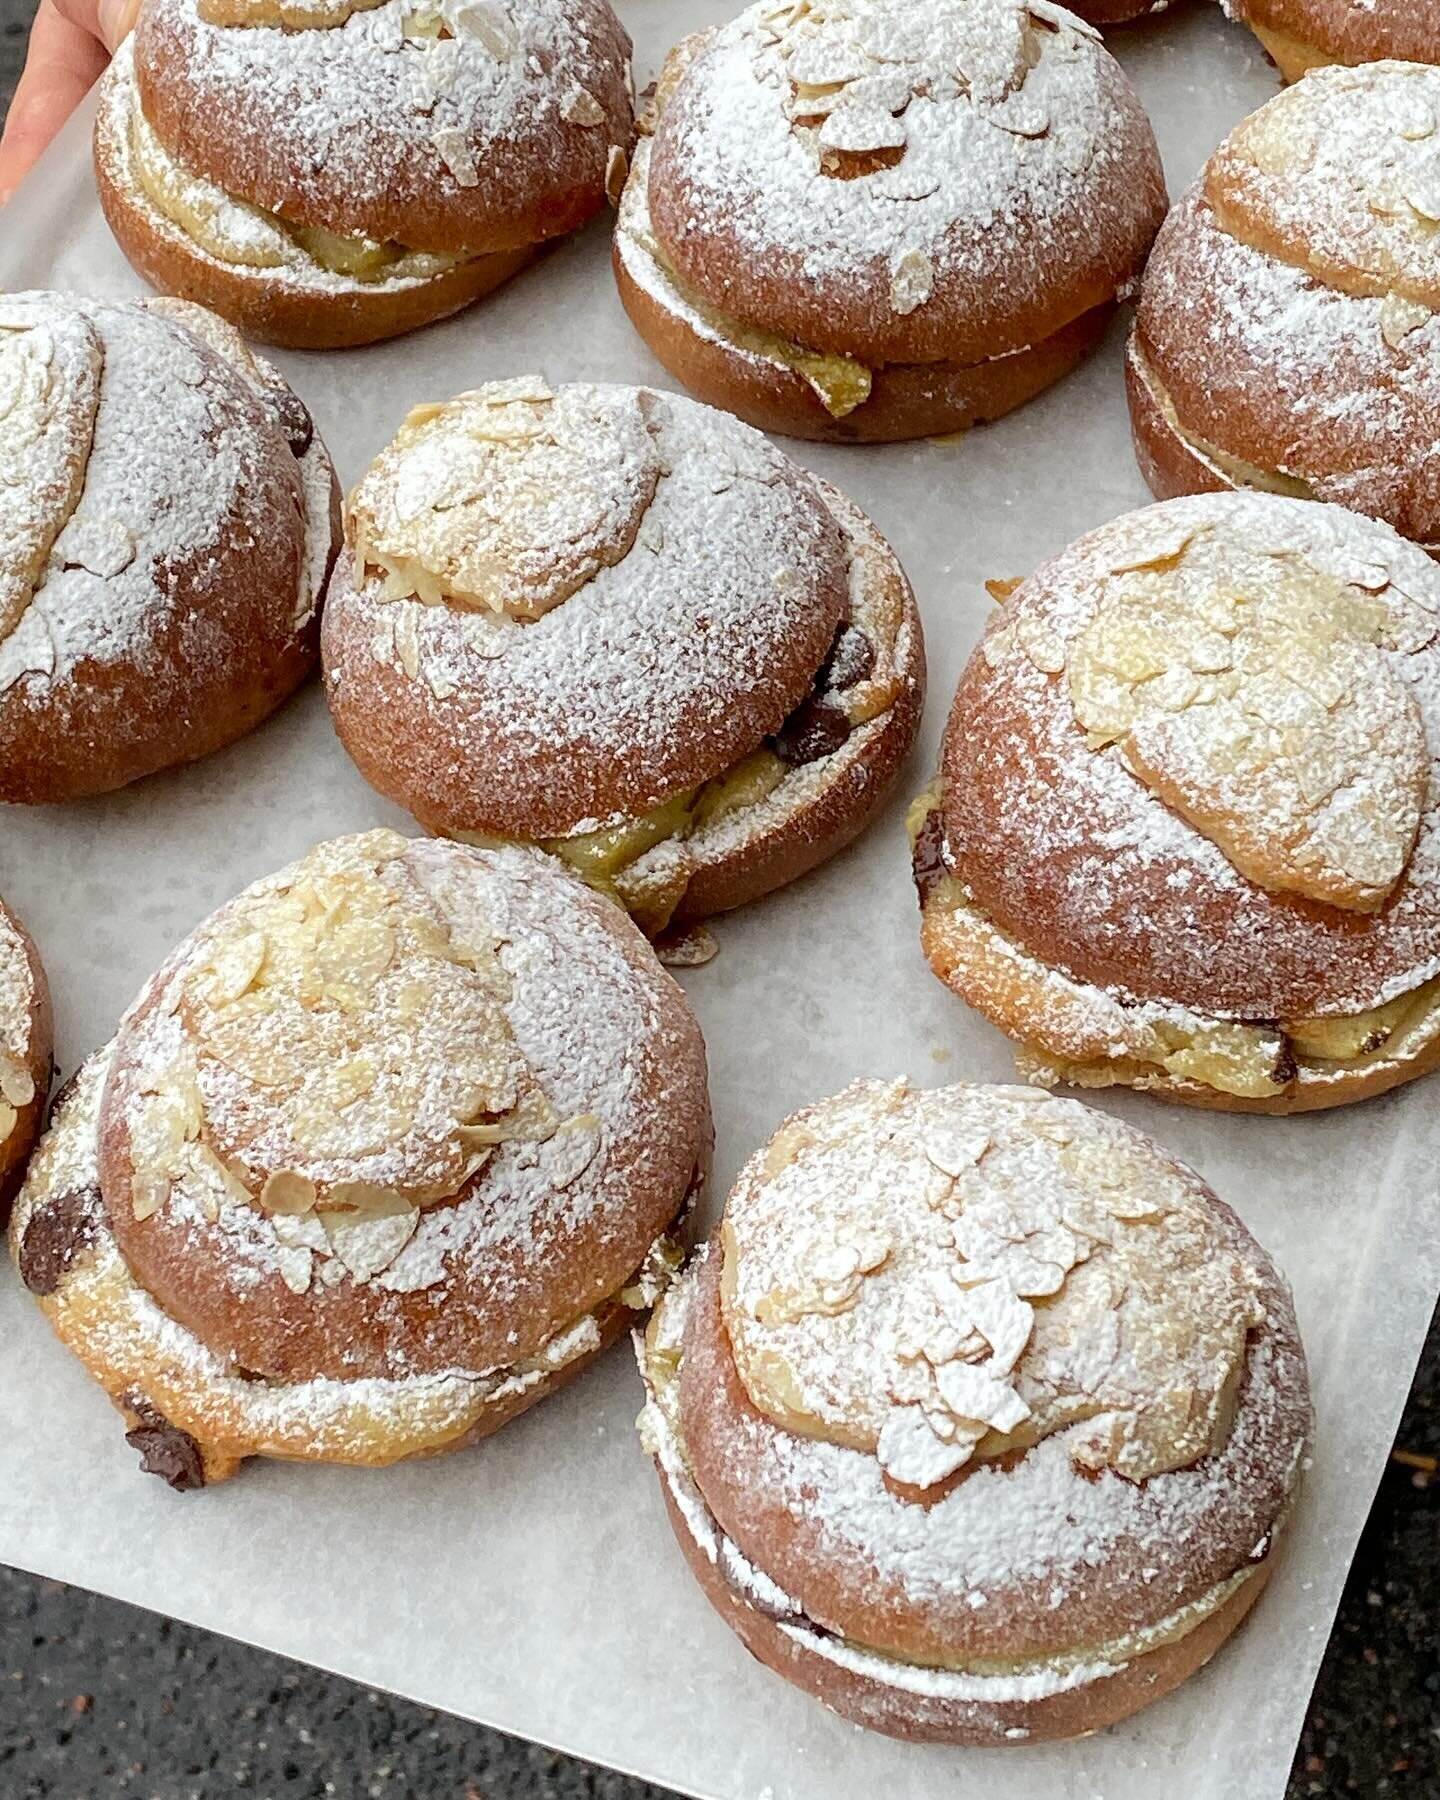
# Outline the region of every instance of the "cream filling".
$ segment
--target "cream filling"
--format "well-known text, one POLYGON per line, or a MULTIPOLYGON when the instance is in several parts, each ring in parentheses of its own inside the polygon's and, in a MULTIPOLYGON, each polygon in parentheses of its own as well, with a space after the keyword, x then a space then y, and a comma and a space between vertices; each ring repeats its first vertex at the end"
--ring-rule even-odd
MULTIPOLYGON (((749 323, 713 305, 666 262, 651 226, 647 192, 650 145, 642 138, 623 194, 616 229, 616 247, 633 281, 697 332, 737 352, 799 375, 809 385, 833 418, 842 419, 870 399, 875 371, 853 357, 813 350, 795 341, 749 323)), ((1027 345, 965 365, 937 363, 935 369, 979 368, 1031 353, 1035 346, 1027 345)))
MULTIPOLYGON (((610 820, 562 837, 534 840, 540 848, 562 860, 588 885, 625 907, 651 937, 664 932, 685 894, 695 869, 708 853, 722 853, 721 834, 742 833, 745 814, 758 831, 777 822, 771 813, 810 796, 816 771, 863 747, 862 729, 884 715, 895 702, 897 684, 866 676, 847 688, 812 695, 845 715, 850 733, 833 750, 806 763, 788 764, 766 742, 699 787, 681 791, 641 815, 610 820)), ((879 643, 875 623, 862 619, 863 606, 855 606, 857 622, 874 647, 877 667, 889 666, 895 645, 879 643)), ((445 834, 482 849, 527 842, 491 834, 454 830, 445 834)))
MULTIPOLYGON (((838 354, 815 351, 775 333, 748 324, 714 306, 666 264, 652 234, 631 218, 627 220, 622 206, 620 235, 622 250, 630 246, 644 258, 649 279, 643 285, 661 288, 660 299, 673 311, 699 323, 732 348, 799 375, 810 386, 833 419, 842 419, 869 400, 873 380, 872 371, 856 359, 838 354)), ((632 174, 631 186, 643 177, 632 174)))
POLYGON ((184 166, 163 146, 143 113, 132 83, 126 85, 123 117, 117 121, 135 185, 161 216, 208 256, 230 267, 260 271, 275 270, 365 286, 430 280, 472 259, 411 250, 401 245, 289 223, 278 215, 244 201, 184 166))
MULTIPOLYGON (((943 1700, 1003 1702, 1035 1701, 1114 1675, 1135 1659, 1182 1640, 1223 1606, 1263 1565, 1249 1564, 1183 1607, 1148 1626, 1090 1645, 1079 1645, 1038 1658, 971 1658, 935 1665, 910 1662, 860 1642, 825 1632, 805 1616, 802 1606, 748 1560, 710 1513, 696 1484, 678 1425, 678 1385, 683 1359, 678 1350, 679 1325, 662 1317, 673 1306, 663 1303, 646 1334, 635 1343, 648 1400, 638 1422, 643 1449, 655 1459, 693 1542, 733 1588, 776 1621, 778 1628, 810 1650, 864 1677, 910 1692, 943 1700)), ((1283 1518, 1271 1532, 1272 1545, 1284 1523, 1283 1518)))
POLYGON ((1169 393, 1137 342, 1132 338, 1130 350, 1136 369, 1171 430, 1197 458, 1208 465, 1216 475, 1231 484, 1300 499, 1316 499, 1313 487, 1303 478, 1282 470, 1271 471, 1228 453, 1192 431, 1182 423, 1169 393))
MULTIPOLYGON (((1136 369, 1169 427, 1195 458, 1211 469, 1218 479, 1231 485, 1300 499, 1317 500, 1321 498, 1310 480, 1284 470, 1268 470, 1229 453, 1194 432, 1182 423, 1170 395, 1133 335, 1128 350, 1136 369)), ((1421 544, 1431 555, 1440 555, 1440 544, 1421 544)))
MULTIPOLYGON (((976 903, 956 875, 938 877, 924 904, 947 913, 978 947, 987 965, 1005 969, 1011 989, 1023 991, 1031 1012, 1043 1011, 1046 1036, 1023 1037, 1022 1069, 1030 1079, 1091 1087, 1152 1082, 1168 1077, 1245 1098, 1272 1098, 1293 1085, 1365 1074, 1380 1065, 1400 1065, 1417 1057, 1440 1033, 1440 976, 1433 977, 1383 1004, 1352 1014, 1259 1023, 1215 1018, 1180 1007, 1146 1002, 1079 981, 1041 962, 1005 933, 976 903)), ((912 839, 937 802, 933 788, 911 806, 912 839)))
MULTIPOLYGON (((538 847, 563 860, 585 883, 643 918, 647 931, 663 931, 684 893, 685 880, 664 896, 641 894, 625 877, 646 854, 662 844, 682 845, 698 833, 761 803, 784 782, 791 769, 772 750, 763 746, 706 783, 673 796, 644 814, 564 837, 538 840, 538 847)), ((449 836, 476 847, 493 848, 521 841, 490 834, 454 831, 449 836)))

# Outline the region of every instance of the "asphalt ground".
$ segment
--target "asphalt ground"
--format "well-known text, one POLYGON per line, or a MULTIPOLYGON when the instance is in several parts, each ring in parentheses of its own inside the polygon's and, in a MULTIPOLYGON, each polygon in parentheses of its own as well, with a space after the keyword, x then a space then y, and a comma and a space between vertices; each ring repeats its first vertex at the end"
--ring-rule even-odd
MULTIPOLYGON (((0 1568, 0 1800, 218 1800, 231 1795, 263 1796, 265 1800, 656 1800, 674 1800, 667 1792, 204 1632, 85 1592, 0 1568)), ((1440 1800, 1440 1408, 1440 1330, 1434 1325, 1397 1442, 1351 1573, 1293 1770, 1287 1798, 1352 1796, 1440 1800)), ((0 0, 0 106, 7 105, 22 61, 34 0, 0 0)), ((1184 1795, 1157 1792, 1154 1800, 1188 1800, 1184 1795)))

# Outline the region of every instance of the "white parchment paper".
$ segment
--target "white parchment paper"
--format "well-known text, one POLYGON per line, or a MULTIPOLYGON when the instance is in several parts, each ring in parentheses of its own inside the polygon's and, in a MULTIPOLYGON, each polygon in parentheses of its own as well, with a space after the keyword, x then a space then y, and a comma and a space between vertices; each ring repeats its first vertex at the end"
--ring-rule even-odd
MULTIPOLYGON (((1315 1380, 1319 1447, 1279 1570, 1255 1616, 1206 1672, 1126 1725, 1074 1745, 969 1753, 904 1746, 849 1728, 749 1660, 684 1571, 632 1426, 642 1395, 625 1349, 476 1452, 379 1474, 256 1464, 227 1486, 183 1498, 139 1473, 110 1406, 51 1336, 7 1266, 0 1273, 0 1559, 143 1604, 713 1800, 1159 1800, 1273 1800, 1280 1795, 1343 1579, 1392 1438, 1440 1280, 1435 1080, 1359 1108, 1301 1121, 1225 1119, 1130 1096, 1102 1100, 1194 1162, 1238 1209, 1293 1280, 1315 1380)), ((68 809, 0 809, 0 889, 37 934, 57 996, 60 1063, 67 1072, 100 1041, 160 957, 214 905, 324 836, 402 818, 368 791, 335 742, 314 689, 240 746, 194 769, 68 809)), ((739 1163, 789 1111, 863 1074, 1008 1079, 1007 1045, 930 976, 919 953, 899 796, 858 847, 811 879, 720 924, 721 957, 685 978, 709 1042, 719 1145, 713 1211, 739 1163)), ((956 446, 791 451, 848 490, 894 540, 920 596, 931 654, 931 704, 907 793, 924 783, 955 681, 988 609, 981 579, 1022 574, 1077 534, 1146 499, 1127 441, 1117 332, 1101 356, 1034 405, 956 446)), ((505 374, 669 382, 630 330, 612 289, 605 220, 550 254, 497 297, 443 326, 383 348, 277 358, 312 407, 349 484, 411 406, 505 374)), ((1197 4, 1112 38, 1156 119, 1174 195, 1234 122, 1276 90, 1276 79, 1250 37, 1197 4)), ((125 294, 139 288, 99 217, 89 176, 88 116, 74 122, 0 221, 0 283, 125 294)), ((730 11, 722 0, 621 0, 643 84, 669 41, 730 11)))

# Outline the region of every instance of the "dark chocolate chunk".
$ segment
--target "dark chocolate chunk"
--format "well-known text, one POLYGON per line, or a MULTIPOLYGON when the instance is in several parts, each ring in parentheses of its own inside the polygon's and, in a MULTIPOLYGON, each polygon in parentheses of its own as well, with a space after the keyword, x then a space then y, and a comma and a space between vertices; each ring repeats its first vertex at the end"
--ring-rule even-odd
POLYGON ((789 716, 772 741, 775 752, 789 767, 800 767, 815 762, 839 749, 849 738, 852 728, 849 718, 838 708, 811 697, 789 716))
POLYGON ((96 1241, 102 1200, 98 1187, 90 1186, 63 1191, 33 1212, 21 1239, 18 1261, 22 1280, 32 1293, 43 1296, 54 1293, 65 1275, 86 1255, 96 1241))
POLYGON ((817 675, 815 685, 819 693, 842 691, 869 677, 873 671, 876 658, 873 644, 863 631, 848 622, 840 625, 828 654, 817 675))
POLYGON ((166 1421, 146 1403, 146 1413, 160 1420, 158 1424, 143 1424, 126 1433, 126 1442, 139 1452, 143 1471, 158 1476, 177 1492, 187 1492, 201 1489, 206 1485, 202 1455, 198 1443, 190 1434, 166 1421))
POLYGON ((937 884, 951 874, 945 858, 945 839, 943 817, 940 807, 934 807, 926 816, 916 837, 912 851, 912 873, 922 908, 937 884))
POLYGON ((167 1426, 168 1422, 160 1411, 137 1389, 126 1389, 118 1397, 118 1404, 135 1420, 137 1425, 159 1428, 167 1426))
POLYGON ((311 445, 314 435, 313 420, 304 403, 289 389, 276 387, 271 393, 272 403, 279 425, 293 454, 298 458, 304 455, 311 445))

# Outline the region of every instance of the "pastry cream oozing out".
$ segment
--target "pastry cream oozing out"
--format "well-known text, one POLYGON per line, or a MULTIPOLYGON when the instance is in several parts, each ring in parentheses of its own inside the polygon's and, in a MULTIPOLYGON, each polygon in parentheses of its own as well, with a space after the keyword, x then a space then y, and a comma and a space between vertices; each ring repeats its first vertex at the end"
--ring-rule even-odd
POLYGON ((1309 482, 1283 471, 1268 470, 1225 451, 1189 428, 1180 419, 1171 396, 1137 343, 1131 346, 1137 368, 1171 429, 1192 452, 1209 462, 1235 485, 1299 499, 1316 499, 1315 491, 1309 482))
MULTIPOLYGON (((1134 1038, 1111 1054, 1080 1059, 1060 1046, 1021 1037, 1026 1069, 1036 1077, 1092 1087, 1170 1077, 1243 1098, 1273 1098, 1306 1078, 1360 1073, 1370 1065, 1413 1054, 1440 1026, 1440 977, 1436 977, 1383 1004, 1354 1014, 1282 1020, 1278 1022, 1210 1019, 1177 1008, 1171 1016, 1115 995, 1105 996, 1119 1014, 1134 1013, 1134 1038)), ((1016 986, 1064 983, 1080 1006, 1096 990, 1042 964, 977 907, 960 879, 947 872, 930 882, 923 906, 959 916, 986 938, 988 955, 1011 963, 1016 986)), ((939 782, 913 801, 906 820, 913 843, 940 802, 939 782)))
POLYGON ((132 104, 129 119, 129 146, 135 177, 144 194, 167 219, 210 256, 228 265, 260 269, 292 266, 298 253, 332 275, 363 283, 403 276, 425 276, 459 264, 463 258, 414 251, 401 244, 335 233, 319 227, 296 224, 241 199, 184 167, 160 142, 136 101, 132 104))
MULTIPOLYGON (((1115 1667, 1182 1640, 1229 1600, 1264 1564, 1259 1562, 1245 1566, 1184 1607, 1149 1626, 1096 1644, 1074 1646, 1041 1658, 958 1658, 924 1662, 906 1659, 841 1634, 837 1641, 850 1651, 876 1663, 874 1674, 882 1680, 887 1663, 898 1671, 913 1669, 1000 1680, 1048 1674, 1059 1676, 1084 1667, 1115 1667)), ((679 1385, 684 1362, 679 1330, 670 1315, 684 1310, 680 1288, 671 1288, 656 1307, 643 1341, 644 1372, 651 1403, 641 1418, 642 1447, 660 1460, 670 1478, 695 1483, 679 1421, 679 1385)), ((797 1603, 794 1625, 809 1624, 797 1603)), ((1289 1511, 1276 1524, 1271 1538, 1278 1537, 1289 1511)), ((735 1553, 724 1566, 733 1568, 739 1553, 735 1553)))
POLYGON ((627 231, 684 308, 700 316, 711 330, 739 349, 791 369, 808 383, 833 419, 844 418, 870 399, 873 371, 852 357, 812 350, 778 334, 747 323, 715 307, 667 264, 655 240, 631 226, 627 231))
MULTIPOLYGON (((590 886, 625 905, 625 897, 617 888, 617 879, 647 852, 665 840, 683 841, 701 828, 712 825, 767 798, 784 779, 788 767, 775 752, 763 746, 698 788, 683 791, 642 815, 599 830, 561 838, 539 840, 539 847, 562 859, 590 886)), ((490 848, 506 841, 492 834, 451 832, 459 841, 490 848)), ((669 919, 645 920, 649 930, 663 929, 669 919)))

